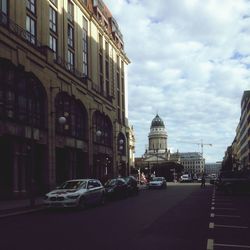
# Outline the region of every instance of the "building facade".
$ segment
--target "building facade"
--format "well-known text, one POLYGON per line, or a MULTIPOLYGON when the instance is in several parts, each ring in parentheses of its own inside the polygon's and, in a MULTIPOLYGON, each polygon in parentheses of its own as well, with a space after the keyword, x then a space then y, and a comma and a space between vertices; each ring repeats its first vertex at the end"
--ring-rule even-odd
POLYGON ((214 163, 206 163, 205 166, 205 173, 208 175, 213 175, 211 174, 218 176, 219 172, 221 169, 221 162, 216 162, 214 163))
POLYGON ((233 157, 237 159, 234 163, 240 166, 240 168, 249 169, 250 169, 250 90, 246 91, 244 91, 241 102, 241 113, 240 120, 238 126, 236 130, 236 141, 237 145, 235 146, 236 148, 236 153, 234 153, 233 157))
POLYGON ((240 119, 238 125, 236 129, 236 134, 234 139, 231 145, 227 149, 223 158, 222 165, 222 170, 225 171, 250 170, 250 90, 246 90, 248 91, 244 91, 241 101, 241 112, 240 119))
POLYGON ((203 158, 201 153, 197 152, 188 152, 184 153, 179 153, 180 157, 180 162, 184 167, 184 172, 190 174, 197 174, 199 175, 205 172, 205 159, 203 158))
POLYGON ((124 50, 123 38, 117 23, 102 0, 0 0, 0 133, 1 163, 0 196, 23 195, 28 193, 33 185, 37 193, 41 193, 68 179, 74 178, 93 177, 101 179, 108 176, 125 175, 129 173, 129 162, 127 98, 127 78, 126 69, 129 62, 124 50))

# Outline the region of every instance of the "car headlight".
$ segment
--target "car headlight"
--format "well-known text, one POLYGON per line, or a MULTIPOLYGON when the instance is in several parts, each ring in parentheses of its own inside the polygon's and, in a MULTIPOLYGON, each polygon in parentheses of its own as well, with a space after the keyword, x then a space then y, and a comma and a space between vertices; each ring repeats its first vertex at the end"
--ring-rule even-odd
POLYGON ((67 198, 72 199, 77 199, 80 195, 81 194, 76 194, 74 195, 68 195, 67 198))

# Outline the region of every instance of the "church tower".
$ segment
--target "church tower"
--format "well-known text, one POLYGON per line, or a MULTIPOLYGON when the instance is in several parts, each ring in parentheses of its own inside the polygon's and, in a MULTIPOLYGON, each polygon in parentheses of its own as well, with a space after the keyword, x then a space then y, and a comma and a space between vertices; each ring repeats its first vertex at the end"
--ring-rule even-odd
POLYGON ((167 151, 167 134, 163 120, 160 118, 158 114, 157 114, 151 123, 150 132, 148 136, 149 140, 149 153, 155 153, 155 152, 159 153, 163 153, 167 151))

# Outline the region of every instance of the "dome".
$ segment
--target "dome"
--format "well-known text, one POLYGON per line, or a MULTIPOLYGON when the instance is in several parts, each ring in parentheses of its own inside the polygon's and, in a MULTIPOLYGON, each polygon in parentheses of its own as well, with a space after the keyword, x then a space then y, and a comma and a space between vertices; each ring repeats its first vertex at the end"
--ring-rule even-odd
POLYGON ((155 118, 152 120, 151 124, 151 128, 156 127, 164 127, 165 129, 165 126, 163 120, 159 117, 158 113, 155 118))

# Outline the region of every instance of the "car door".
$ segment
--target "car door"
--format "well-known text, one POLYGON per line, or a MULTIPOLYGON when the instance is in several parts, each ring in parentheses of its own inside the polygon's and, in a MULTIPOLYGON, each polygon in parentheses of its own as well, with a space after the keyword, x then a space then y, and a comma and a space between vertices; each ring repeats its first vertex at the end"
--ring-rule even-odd
POLYGON ((98 180, 94 180, 93 183, 95 187, 94 190, 95 188, 95 202, 97 202, 97 203, 101 201, 99 200, 101 200, 104 193, 104 189, 100 181, 98 180))
POLYGON ((100 201, 101 197, 101 196, 103 193, 103 188, 101 184, 98 180, 93 180, 89 181, 88 189, 88 193, 89 201, 91 204, 98 203, 100 201))
POLYGON ((95 202, 96 198, 95 187, 94 182, 93 180, 89 180, 87 186, 86 197, 85 195, 88 204, 93 204, 95 202))

